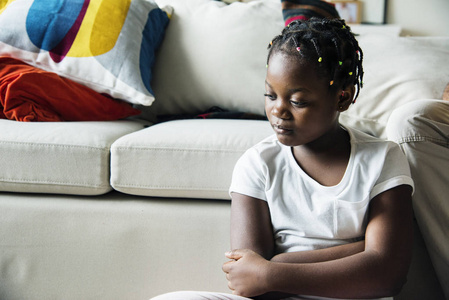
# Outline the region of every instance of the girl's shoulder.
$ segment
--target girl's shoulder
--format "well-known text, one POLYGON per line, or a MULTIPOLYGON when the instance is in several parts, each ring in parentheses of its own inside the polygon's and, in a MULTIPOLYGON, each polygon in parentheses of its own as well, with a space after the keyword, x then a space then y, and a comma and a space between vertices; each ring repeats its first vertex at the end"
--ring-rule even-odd
POLYGON ((357 129, 351 127, 345 126, 344 128, 347 130, 350 135, 351 145, 364 146, 372 149, 377 148, 386 148, 397 147, 399 148, 398 144, 394 142, 376 137, 369 134, 361 131, 357 129))
POLYGON ((244 153, 240 159, 240 161, 252 161, 254 165, 257 162, 258 165, 270 165, 275 162, 281 160, 285 160, 288 155, 289 147, 281 144, 278 140, 275 134, 267 137, 250 148, 244 153))
POLYGON ((347 128, 347 129, 351 136, 351 144, 353 160, 355 161, 355 165, 359 166, 365 166, 369 169, 373 170, 380 168, 379 170, 391 168, 405 170, 404 173, 409 168, 407 159, 405 155, 398 144, 392 141, 381 139, 352 128, 347 128))
POLYGON ((278 155, 287 149, 288 147, 280 143, 275 134, 273 134, 264 139, 252 147, 252 148, 248 150, 254 152, 252 153, 257 153, 257 155, 263 157, 261 158, 265 158, 268 156, 270 157, 278 155))
POLYGON ((261 149, 259 150, 270 148, 277 148, 280 143, 279 142, 275 134, 273 134, 265 138, 253 146, 252 148, 257 149, 261 149))

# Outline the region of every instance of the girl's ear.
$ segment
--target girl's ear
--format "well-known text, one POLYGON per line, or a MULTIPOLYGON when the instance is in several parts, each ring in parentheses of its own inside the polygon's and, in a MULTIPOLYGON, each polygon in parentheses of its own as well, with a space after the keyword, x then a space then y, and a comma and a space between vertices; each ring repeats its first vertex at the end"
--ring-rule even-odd
POLYGON ((341 90, 339 95, 338 96, 338 111, 341 112, 346 111, 349 107, 352 102, 353 102, 355 91, 355 85, 351 85, 341 90))

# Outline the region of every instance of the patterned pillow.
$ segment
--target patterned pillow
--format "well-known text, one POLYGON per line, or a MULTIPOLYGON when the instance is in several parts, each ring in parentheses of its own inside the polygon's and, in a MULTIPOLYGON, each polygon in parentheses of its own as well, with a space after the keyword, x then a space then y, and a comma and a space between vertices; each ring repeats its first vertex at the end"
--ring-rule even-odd
POLYGON ((136 104, 151 105, 154 100, 153 92, 150 84, 155 53, 163 38, 165 29, 169 20, 167 14, 159 8, 153 0, 0 0, 0 55, 13 57, 45 70, 53 72, 87 86, 98 92, 136 104))

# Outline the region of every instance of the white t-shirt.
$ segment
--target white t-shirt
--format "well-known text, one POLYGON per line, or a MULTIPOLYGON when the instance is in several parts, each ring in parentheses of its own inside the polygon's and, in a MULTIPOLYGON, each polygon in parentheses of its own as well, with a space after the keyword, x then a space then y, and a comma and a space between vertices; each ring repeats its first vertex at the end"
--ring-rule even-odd
POLYGON ((268 202, 276 245, 276 253, 320 249, 348 243, 363 239, 366 228, 369 203, 376 195, 402 184, 413 186, 408 163, 405 156, 397 144, 375 138, 359 131, 349 128, 345 128, 350 134, 351 152, 347 168, 341 182, 334 186, 323 186, 306 174, 296 162, 290 147, 281 144, 274 135, 267 138, 250 149, 239 159, 234 170, 230 191, 260 199, 268 202))

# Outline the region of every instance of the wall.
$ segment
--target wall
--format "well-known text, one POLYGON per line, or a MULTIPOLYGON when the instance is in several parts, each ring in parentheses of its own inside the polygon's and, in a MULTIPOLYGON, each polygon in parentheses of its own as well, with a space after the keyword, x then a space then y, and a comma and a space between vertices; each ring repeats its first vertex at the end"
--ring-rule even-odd
POLYGON ((401 35, 426 36, 449 36, 449 0, 388 0, 387 13, 387 23, 401 26, 403 30, 401 35))

